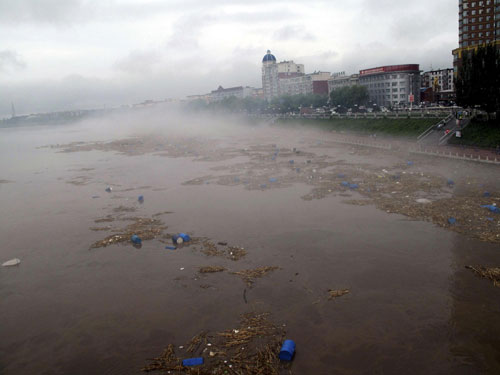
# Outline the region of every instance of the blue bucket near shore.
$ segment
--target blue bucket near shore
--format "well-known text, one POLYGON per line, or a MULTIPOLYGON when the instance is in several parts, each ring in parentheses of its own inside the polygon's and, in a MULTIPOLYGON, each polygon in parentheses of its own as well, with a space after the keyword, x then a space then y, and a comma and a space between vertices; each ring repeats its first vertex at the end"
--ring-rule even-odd
POLYGON ((135 244, 141 244, 142 242, 141 238, 135 234, 131 236, 131 242, 135 244))
POLYGON ((294 355, 296 346, 295 342, 292 340, 285 340, 280 351, 279 356, 280 360, 287 361, 291 361, 294 355))

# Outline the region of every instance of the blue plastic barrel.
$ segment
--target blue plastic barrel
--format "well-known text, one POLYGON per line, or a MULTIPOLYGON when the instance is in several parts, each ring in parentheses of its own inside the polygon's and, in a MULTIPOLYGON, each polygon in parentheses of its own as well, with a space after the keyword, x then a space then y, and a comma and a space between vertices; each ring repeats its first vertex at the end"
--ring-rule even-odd
POLYGON ((144 201, 144 196, 143 195, 139 195, 138 197, 138 201, 139 203, 143 203, 144 201))
POLYGON ((174 250, 178 249, 174 246, 166 246, 165 249, 174 250))
POLYGON ((295 342, 292 340, 285 340, 283 344, 280 352, 279 355, 280 360, 287 361, 291 361, 294 355, 295 350, 296 346, 295 342))
POLYGON ((141 244, 142 242, 141 238, 138 236, 134 234, 133 236, 132 234, 131 241, 135 244, 141 244))
POLYGON ((500 213, 500 208, 496 207, 498 206, 490 205, 481 205, 482 208, 487 208, 492 212, 496 213, 500 213))
POLYGON ((191 240, 190 236, 187 234, 183 233, 179 233, 179 235, 178 236, 183 239, 183 242, 187 242, 191 240))
POLYGON ((182 365, 185 366, 194 366, 201 365, 205 362, 204 361, 203 357, 197 357, 195 358, 191 358, 185 359, 182 361, 182 365))
POLYGON ((449 219, 448 217, 448 222, 451 226, 452 225, 456 223, 456 219, 454 217, 450 217, 449 219))

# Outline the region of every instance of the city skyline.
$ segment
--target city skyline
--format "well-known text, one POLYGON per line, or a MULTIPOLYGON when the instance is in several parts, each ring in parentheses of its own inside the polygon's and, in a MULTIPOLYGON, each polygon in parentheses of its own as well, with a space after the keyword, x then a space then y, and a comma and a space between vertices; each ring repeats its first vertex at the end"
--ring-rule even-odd
POLYGON ((243 85, 261 87, 261 59, 267 49, 272 50, 278 61, 293 60, 306 66, 306 74, 316 70, 353 73, 371 67, 403 63, 417 63, 425 70, 450 67, 453 61, 451 51, 458 46, 458 5, 457 0, 409 2, 399 2, 358 0, 347 2, 261 1, 253 2, 217 0, 209 4, 201 1, 97 2, 53 1, 5 1, 0 4, 0 33, 4 42, 0 52, 0 115, 10 114, 12 101, 20 113, 132 103, 146 99, 179 98, 212 90, 220 85, 227 87, 243 85))

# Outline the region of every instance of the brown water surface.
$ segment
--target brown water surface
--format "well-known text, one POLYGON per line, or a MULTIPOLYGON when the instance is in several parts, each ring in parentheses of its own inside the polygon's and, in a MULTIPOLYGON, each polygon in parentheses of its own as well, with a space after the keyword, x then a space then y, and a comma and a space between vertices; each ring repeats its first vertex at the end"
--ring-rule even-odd
MULTIPOLYGON (((149 152, 134 156, 103 151, 67 152, 38 146, 115 139, 113 134, 82 126, 0 129, 0 180, 10 181, 0 184, 1 215, 0 220, 0 262, 16 257, 23 261, 18 267, 0 268, 0 374, 138 374, 146 359, 156 356, 170 343, 180 345, 202 330, 221 330, 233 327, 242 312, 269 311, 275 324, 286 324, 287 336, 298 344, 292 369, 294 374, 500 374, 500 289, 463 268, 470 263, 500 267, 500 245, 480 241, 422 221, 378 210, 374 207, 343 204, 345 197, 335 194, 317 200, 300 199, 312 189, 302 182, 269 189, 246 189, 244 185, 221 185, 212 181, 196 185, 182 184, 195 178, 221 173, 216 168, 249 161, 243 154, 219 161, 194 161, 195 157, 162 157, 149 152), (157 240, 145 241, 140 249, 127 244, 89 250, 90 245, 108 235, 88 228, 120 206, 137 208, 130 216, 150 217, 157 212, 172 211, 162 216, 168 233, 187 232, 193 235, 244 247, 248 254, 239 261, 205 256, 192 246, 173 251, 157 240), (281 268, 258 280, 250 288, 230 271, 274 265, 281 268), (202 275, 197 272, 199 266, 222 265, 230 272, 202 275), (350 294, 328 301, 328 289, 350 289, 350 294), (136 203, 141 193, 146 198, 143 205, 136 203), (113 193, 105 193, 105 186, 113 186, 113 193)), ((365 162, 379 169, 406 161, 396 154, 353 152, 351 146, 321 146, 316 140, 328 141, 329 133, 289 132, 283 129, 254 128, 229 137, 217 137, 222 147, 241 149, 265 143, 288 149, 296 147, 315 154, 343 160, 354 167, 365 162)), ((415 168, 434 173, 461 172, 461 176, 492 181, 492 168, 478 165, 464 172, 463 165, 423 158, 415 168)), ((353 199, 361 197, 355 191, 349 193, 353 199)))

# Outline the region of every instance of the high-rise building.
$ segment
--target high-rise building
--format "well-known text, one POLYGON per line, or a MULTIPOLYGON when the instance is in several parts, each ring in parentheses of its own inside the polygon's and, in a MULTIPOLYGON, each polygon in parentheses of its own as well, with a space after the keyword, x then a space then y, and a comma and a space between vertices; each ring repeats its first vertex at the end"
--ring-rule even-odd
POLYGON ((274 97, 278 96, 278 67, 275 56, 271 54, 271 50, 268 50, 262 61, 262 85, 265 99, 269 100, 274 97))
POLYGON ((341 72, 337 73, 334 73, 328 81, 328 91, 329 93, 336 90, 341 88, 354 86, 359 84, 359 74, 345 75, 345 72, 341 72))
POLYGON ((418 64, 408 64, 404 65, 395 65, 379 67, 360 71, 359 78, 359 84, 367 87, 370 100, 380 106, 385 106, 406 105, 412 103, 417 105, 420 101, 420 72, 418 64))
POLYGON ((302 77, 305 75, 304 70, 304 64, 296 64, 292 61, 283 61, 277 64, 275 56, 271 54, 270 50, 268 50, 262 61, 262 82, 264 94, 264 97, 268 100, 281 95, 288 93, 288 89, 282 90, 280 83, 282 81, 294 78, 302 77))
POLYGON ((452 51, 454 58, 454 70, 456 75, 457 70, 461 63, 462 55, 464 52, 476 49, 478 46, 495 45, 500 46, 500 0, 459 0, 459 47, 452 51))
POLYGON ((330 72, 315 72, 308 74, 304 74, 287 78, 283 78, 279 79, 279 89, 280 95, 292 95, 307 94, 328 95, 328 81, 331 76, 330 72))
POLYGON ((424 101, 434 102, 454 100, 455 94, 453 71, 452 67, 445 69, 441 69, 424 72, 421 76, 421 88, 426 93, 424 101))

